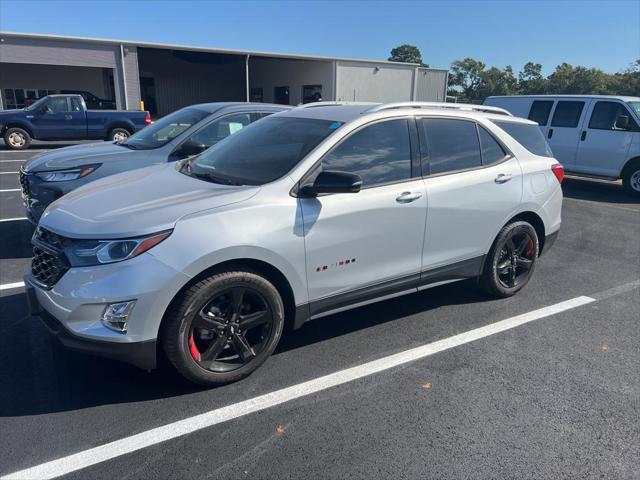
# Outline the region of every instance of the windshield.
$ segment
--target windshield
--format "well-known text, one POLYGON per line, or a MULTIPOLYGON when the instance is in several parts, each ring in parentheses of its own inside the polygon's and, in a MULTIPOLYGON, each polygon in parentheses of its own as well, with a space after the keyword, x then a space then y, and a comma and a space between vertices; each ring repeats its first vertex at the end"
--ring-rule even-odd
POLYGON ((640 102, 628 102, 628 104, 635 112, 638 117, 640 117, 640 102))
POLYGON ((33 103, 29 106, 25 108, 25 110, 30 111, 36 110, 37 109, 43 106, 48 102, 49 98, 50 97, 46 96, 42 98, 33 103))
POLYGON ((210 114, 208 112, 194 108, 184 108, 164 117, 139 131, 130 137, 122 144, 132 149, 140 150, 153 149, 158 148, 166 144, 210 114))
POLYGON ((214 182, 232 184, 259 185, 278 179, 288 172, 322 141, 342 125, 342 122, 301 118, 273 116, 256 122, 213 146, 191 161, 184 164, 181 171, 186 174, 214 182))

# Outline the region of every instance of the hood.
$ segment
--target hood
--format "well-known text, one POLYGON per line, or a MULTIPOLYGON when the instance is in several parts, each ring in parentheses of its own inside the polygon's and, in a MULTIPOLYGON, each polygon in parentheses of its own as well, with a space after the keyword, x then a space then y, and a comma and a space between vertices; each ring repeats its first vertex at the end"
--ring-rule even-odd
POLYGON ((75 190, 51 204, 40 219, 39 225, 61 235, 72 238, 99 239, 125 238, 153 233, 172 228, 182 216, 239 202, 250 198, 258 192, 261 187, 251 186, 230 186, 217 184, 190 177, 177 171, 174 164, 163 164, 131 171, 97 180, 75 190))
POLYGON ((38 172, 67 169, 94 163, 103 163, 112 159, 121 159, 130 155, 140 155, 142 151, 147 153, 150 151, 132 150, 126 147, 109 142, 101 142, 75 145, 58 149, 35 156, 23 165, 25 172, 38 172))

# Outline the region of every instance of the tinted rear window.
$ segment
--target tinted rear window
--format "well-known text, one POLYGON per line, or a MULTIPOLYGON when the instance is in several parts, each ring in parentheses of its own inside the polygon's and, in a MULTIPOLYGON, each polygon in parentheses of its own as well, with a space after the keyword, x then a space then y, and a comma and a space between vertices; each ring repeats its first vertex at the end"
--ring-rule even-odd
POLYGON ((559 101, 557 105, 552 119, 551 126, 556 127, 562 127, 573 128, 577 127, 584 106, 584 102, 580 101, 559 101))
POLYGON ((548 157, 554 157, 549 146, 541 132, 539 127, 535 125, 503 121, 494 121, 494 123, 504 130, 530 152, 536 155, 548 157))
POLYGON ((438 174, 480 167, 482 163, 481 158, 479 141, 475 123, 470 121, 449 119, 437 119, 432 118, 420 120, 425 133, 428 153, 429 174, 438 174))
POLYGON ((539 125, 544 126, 547 124, 550 113, 554 102, 552 101, 533 101, 530 111, 528 115, 528 119, 537 122, 539 125))

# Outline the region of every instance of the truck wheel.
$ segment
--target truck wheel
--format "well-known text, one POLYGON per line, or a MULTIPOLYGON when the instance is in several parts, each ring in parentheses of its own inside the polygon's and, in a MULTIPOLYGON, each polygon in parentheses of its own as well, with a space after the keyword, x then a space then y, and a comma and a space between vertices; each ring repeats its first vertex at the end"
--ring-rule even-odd
POLYGON ((7 129, 4 136, 5 145, 9 148, 15 150, 21 150, 25 149, 29 147, 31 143, 31 138, 29 134, 26 130, 16 127, 7 129))
POLYGON ((503 298, 514 295, 526 285, 530 279, 535 268, 539 252, 539 242, 537 234, 532 225, 524 221, 515 221, 505 226, 499 233, 486 259, 480 281, 481 288, 492 296, 503 298))
POLYGON ((191 286, 168 312, 163 322, 160 337, 166 356, 179 373, 190 381, 207 386, 219 385, 239 380, 247 376, 259 367, 273 352, 282 334, 284 323, 284 309, 281 296, 273 284, 259 274, 249 271, 228 271, 213 275, 191 286))
POLYGON ((113 141, 119 143, 127 139, 131 134, 127 129, 118 127, 111 130, 109 134, 109 138, 113 141))
POLYGON ((630 195, 636 197, 640 197, 640 159, 635 161, 631 162, 625 168, 623 172, 622 178, 623 182, 623 186, 626 192, 630 195))

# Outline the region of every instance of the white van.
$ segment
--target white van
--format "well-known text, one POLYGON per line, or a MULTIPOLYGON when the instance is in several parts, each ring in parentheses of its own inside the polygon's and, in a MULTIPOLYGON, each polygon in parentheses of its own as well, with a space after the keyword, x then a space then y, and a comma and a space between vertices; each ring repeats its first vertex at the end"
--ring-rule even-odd
POLYGON ((530 119, 539 124, 555 156, 563 165, 567 172, 585 176, 608 179, 622 179, 625 189, 634 196, 640 196, 640 97, 580 95, 536 95, 534 96, 496 96, 487 98, 483 104, 504 108, 514 115, 530 119))

